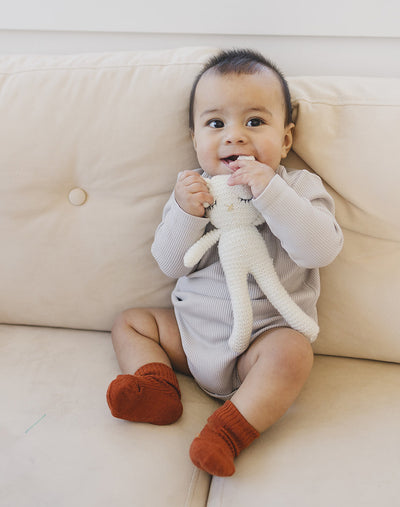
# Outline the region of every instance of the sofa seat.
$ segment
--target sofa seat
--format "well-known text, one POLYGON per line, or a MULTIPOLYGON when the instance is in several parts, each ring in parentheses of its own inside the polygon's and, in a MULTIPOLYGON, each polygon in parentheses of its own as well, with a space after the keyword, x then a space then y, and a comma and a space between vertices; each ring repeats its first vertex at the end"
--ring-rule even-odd
POLYGON ((122 507, 127 506, 147 507, 162 506, 205 506, 211 477, 193 466, 187 452, 192 439, 201 428, 204 421, 217 405, 187 377, 180 377, 185 414, 176 425, 163 427, 131 423, 113 418, 108 410, 105 395, 109 381, 119 373, 109 333, 37 327, 2 325, 0 329, 0 364, 2 409, 0 423, 0 503, 2 507, 55 506, 59 507, 86 506, 122 507))
POLYGON ((312 374, 298 401, 281 420, 238 458, 236 474, 230 478, 211 478, 193 466, 188 455, 190 443, 218 403, 204 394, 190 378, 179 375, 185 414, 176 424, 164 427, 131 423, 114 419, 108 411, 105 394, 109 380, 119 373, 109 333, 23 326, 1 325, 0 330, 0 365, 2 410, 0 438, 0 494, 2 507, 54 506, 141 507, 222 506, 231 507, 298 506, 397 506, 400 475, 400 433, 397 428, 400 417, 400 365, 357 359, 317 356, 312 374))
POLYGON ((261 436, 259 442, 239 457, 235 475, 229 479, 213 478, 209 499, 208 507, 242 507, 248 505, 252 507, 393 507, 399 504, 400 464, 400 434, 399 430, 400 412, 400 366, 396 364, 348 358, 323 356, 315 356, 314 368, 304 389, 297 401, 283 418, 273 427, 261 436))

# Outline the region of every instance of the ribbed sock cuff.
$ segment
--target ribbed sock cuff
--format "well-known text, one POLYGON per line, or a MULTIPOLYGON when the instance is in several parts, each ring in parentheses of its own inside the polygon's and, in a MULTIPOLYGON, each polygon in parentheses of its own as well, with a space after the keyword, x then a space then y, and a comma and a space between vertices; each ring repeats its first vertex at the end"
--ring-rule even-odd
POLYGON ((141 366, 135 373, 135 375, 142 376, 153 376, 160 380, 162 380, 170 385, 175 388, 179 396, 181 396, 178 380, 176 375, 172 368, 167 365, 163 363, 158 362, 154 362, 141 366))
POLYGON ((218 430, 218 429, 223 428, 226 432, 233 449, 234 455, 237 456, 240 452, 251 444, 260 434, 245 418, 231 401, 226 401, 223 406, 216 410, 208 419, 210 426, 218 430))

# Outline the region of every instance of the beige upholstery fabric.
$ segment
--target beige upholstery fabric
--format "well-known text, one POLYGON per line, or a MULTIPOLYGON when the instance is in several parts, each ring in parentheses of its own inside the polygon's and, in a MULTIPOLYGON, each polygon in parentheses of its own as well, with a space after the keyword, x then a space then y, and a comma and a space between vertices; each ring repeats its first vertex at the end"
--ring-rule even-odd
POLYGON ((238 458, 236 475, 227 479, 213 478, 209 496, 210 478, 196 469, 191 463, 188 454, 190 443, 217 405, 187 378, 179 375, 184 409, 182 419, 176 424, 166 427, 130 423, 113 419, 106 406, 105 391, 110 379, 119 372, 108 333, 0 325, 0 394, 3 408, 0 423, 0 505, 7 507, 29 507, 33 505, 120 507, 136 506, 237 507, 250 506, 343 507, 391 507, 397 504, 400 475, 400 435, 397 427, 400 416, 400 369, 398 365, 370 361, 317 356, 311 376, 300 398, 286 415, 238 458))
POLYGON ((321 270, 322 282, 322 293, 319 304, 321 334, 314 346, 317 353, 400 361, 400 325, 398 321, 398 294, 400 290, 400 200, 398 196, 400 181, 398 149, 398 126, 400 122, 400 81, 387 79, 327 78, 291 78, 290 83, 297 112, 294 151, 323 179, 336 201, 336 215, 344 231, 345 241, 343 251, 333 264, 321 270))
POLYGON ((397 427, 400 417, 400 367, 396 364, 388 364, 370 361, 317 356, 310 378, 298 400, 285 416, 272 428, 261 436, 257 443, 242 453, 237 460, 235 475, 229 479, 213 478, 207 507, 240 507, 248 505, 252 507, 339 507, 391 507, 398 504, 398 485, 400 481, 400 435, 397 427))
POLYGON ((0 326, 0 397, 2 401, 0 424, 0 506, 5 507, 58 506, 139 507, 174 506, 204 507, 211 478, 191 464, 188 452, 191 441, 201 429, 206 419, 217 407, 217 403, 202 392, 189 378, 179 376, 185 412, 176 424, 164 427, 142 424, 135 424, 113 418, 108 410, 105 393, 109 382, 119 371, 111 343, 109 333, 15 326, 0 326))
POLYGON ((86 329, 109 330, 116 313, 129 306, 168 305, 171 282, 161 275, 150 254, 150 244, 164 204, 180 170, 197 167, 187 124, 187 110, 190 87, 204 60, 211 54, 210 50, 191 48, 175 51, 43 57, 0 57, 0 136, 2 143, 0 154, 0 230, 3 239, 0 251, 0 323, 48 325, 86 329))

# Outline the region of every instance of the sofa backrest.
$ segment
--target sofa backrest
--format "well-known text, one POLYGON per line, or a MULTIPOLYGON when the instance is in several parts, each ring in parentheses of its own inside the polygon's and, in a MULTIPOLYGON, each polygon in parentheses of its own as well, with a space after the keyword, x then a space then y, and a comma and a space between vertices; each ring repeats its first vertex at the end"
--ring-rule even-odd
POLYGON ((187 124, 187 105, 192 81, 212 51, 203 48, 161 52, 98 54, 67 56, 0 57, 0 137, 2 145, 0 156, 0 229, 3 238, 0 256, 0 318, 0 322, 90 329, 109 330, 116 313, 129 306, 168 305, 171 281, 160 273, 149 252, 155 228, 179 170, 197 167, 187 124))
POLYGON ((400 122, 400 79, 328 77, 292 78, 290 84, 297 115, 295 140, 293 150, 306 164, 321 176, 328 190, 335 199, 337 218, 344 232, 344 247, 338 258, 329 266, 321 270, 322 289, 318 307, 321 331, 320 338, 315 344, 315 351, 319 353, 395 361, 400 361, 400 325, 397 321, 398 304, 397 297, 400 287, 400 200, 398 196, 400 185, 400 172, 397 140, 400 122))
MULTIPOLYGON (((0 57, 0 227, 2 242, 0 253, 0 323, 109 330, 117 313, 130 306, 169 306, 173 282, 160 272, 150 253, 153 235, 179 171, 197 167, 187 124, 187 106, 191 84, 202 65, 216 50, 206 48, 186 48, 164 51, 63 56, 20 56, 0 57)), ((314 347, 318 353, 400 361, 400 335, 397 320, 397 294, 400 284, 399 176, 397 139, 400 116, 400 81, 387 79, 298 77, 289 79, 297 124, 293 150, 287 163, 289 167, 308 167, 321 176, 335 199, 338 219, 345 232, 345 246, 337 260, 330 266, 321 270, 322 290, 319 306, 321 333, 314 347)))

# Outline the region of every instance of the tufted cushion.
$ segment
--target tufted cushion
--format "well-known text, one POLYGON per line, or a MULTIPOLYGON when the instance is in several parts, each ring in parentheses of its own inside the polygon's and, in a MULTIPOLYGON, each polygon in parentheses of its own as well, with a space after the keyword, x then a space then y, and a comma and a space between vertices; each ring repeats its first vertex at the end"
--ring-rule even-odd
POLYGON ((169 51, 66 56, 16 56, 0 58, 0 138, 2 142, 0 153, 0 231, 2 240, 0 252, 0 322, 105 330, 109 330, 116 314, 127 306, 169 305, 171 281, 161 274, 150 254, 150 245, 164 205, 179 171, 197 166, 187 125, 187 105, 192 81, 211 52, 207 49, 189 48, 169 51))
MULTIPOLYGON (((398 295, 400 291, 400 173, 398 149, 398 130, 400 122, 400 80, 394 79, 312 77, 291 79, 290 84, 297 116, 293 151, 322 178, 336 202, 336 216, 344 231, 345 241, 343 250, 333 264, 321 270, 322 292, 318 307, 321 331, 320 337, 315 343, 315 351, 319 353, 395 361, 400 361, 400 326, 398 320, 398 295)), ((303 162, 296 161, 295 165, 304 166, 303 162)))

